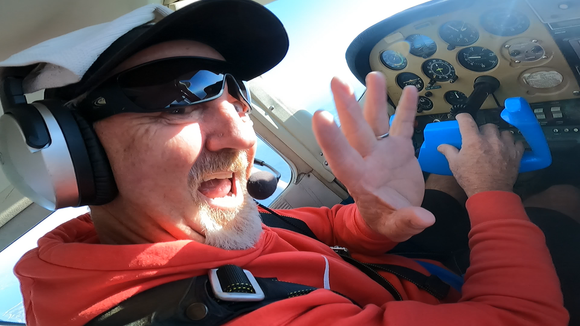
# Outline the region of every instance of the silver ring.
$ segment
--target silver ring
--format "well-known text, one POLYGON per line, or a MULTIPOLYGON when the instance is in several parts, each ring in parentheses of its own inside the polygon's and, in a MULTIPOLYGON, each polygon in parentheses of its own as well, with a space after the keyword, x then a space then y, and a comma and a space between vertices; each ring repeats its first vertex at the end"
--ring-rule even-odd
POLYGON ((376 137, 377 140, 380 140, 388 137, 389 136, 389 132, 388 132, 384 134, 376 137))

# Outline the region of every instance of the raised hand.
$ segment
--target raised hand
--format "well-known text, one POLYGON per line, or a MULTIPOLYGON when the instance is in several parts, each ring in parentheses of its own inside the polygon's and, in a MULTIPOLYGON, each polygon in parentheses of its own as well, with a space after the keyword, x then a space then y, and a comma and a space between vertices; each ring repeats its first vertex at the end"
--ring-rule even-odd
POLYGON ((417 89, 412 86, 405 88, 397 109, 397 114, 390 128, 387 110, 385 77, 380 72, 372 72, 367 77, 367 90, 364 114, 350 87, 336 78, 332 80, 331 85, 342 131, 334 123, 332 115, 324 111, 319 111, 314 114, 313 125, 315 135, 334 174, 347 188, 354 199, 361 215, 369 227, 395 241, 404 241, 433 224, 435 220, 431 213, 420 207, 424 193, 424 182, 420 167, 415 157, 412 139, 417 103, 417 89), (388 137, 380 139, 376 137, 389 133, 388 137))
POLYGON ((508 131, 499 132, 498 127, 492 124, 488 124, 478 127, 471 115, 464 113, 456 116, 462 137, 462 147, 460 151, 454 146, 445 144, 438 147, 438 151, 445 155, 449 163, 449 167, 458 183, 469 197, 477 193, 487 191, 512 191, 518 175, 518 171, 524 148, 521 142, 515 142, 512 134, 508 131))

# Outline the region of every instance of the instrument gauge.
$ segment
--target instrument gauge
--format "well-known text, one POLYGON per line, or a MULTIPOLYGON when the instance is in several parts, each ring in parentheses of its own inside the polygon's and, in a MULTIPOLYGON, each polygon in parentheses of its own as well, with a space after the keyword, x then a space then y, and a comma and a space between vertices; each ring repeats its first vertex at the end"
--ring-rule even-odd
POLYGON ((483 72, 491 70, 497 66, 499 60, 496 54, 492 51, 486 48, 476 46, 463 49, 458 52, 458 60, 461 65, 469 70, 479 72, 483 72))
POLYGON ((417 112, 420 113, 424 111, 428 111, 433 109, 434 105, 432 101, 428 98, 424 96, 419 96, 418 103, 417 112))
POLYGON ((468 97, 462 92, 454 90, 450 91, 449 91, 444 94, 444 97, 447 102, 452 105, 457 105, 466 103, 468 97))
POLYGON ((564 78, 562 74, 557 71, 553 70, 545 69, 547 70, 541 69, 537 70, 532 70, 524 72, 521 76, 523 83, 535 89, 550 89, 556 87, 560 85, 564 82, 564 78))
POLYGON ((439 34, 443 40, 451 45, 456 46, 467 46, 475 43, 479 38, 479 33, 477 29, 472 25, 460 20, 456 20, 454 21, 450 21, 442 25, 439 30, 439 34))
POLYGON ((409 52, 413 55, 420 57, 425 58, 431 57, 437 50, 437 45, 432 39, 427 36, 420 34, 412 34, 407 37, 406 40, 410 45, 410 49, 409 52))
POLYGON ((530 25, 530 21, 527 16, 517 11, 507 10, 493 10, 486 13, 481 16, 481 24, 486 31, 497 36, 514 36, 522 33, 528 29, 530 25))
POLYGON ((418 91, 421 91, 424 87, 424 83, 422 79, 420 77, 413 73, 412 73, 405 72, 400 74, 396 77, 396 81, 399 86, 399 87, 403 88, 409 85, 412 85, 416 87, 418 91))
POLYGON ((451 81, 456 79, 456 74, 455 69, 452 64, 444 60, 440 59, 431 59, 423 62, 422 68, 423 72, 430 78, 436 81, 451 81))
POLYGON ((404 69, 407 65, 407 59, 400 53, 396 51, 392 50, 388 50, 383 52, 380 54, 380 59, 383 64, 384 65, 388 68, 394 70, 400 70, 404 69))
POLYGON ((527 42, 521 42, 510 44, 509 51, 509 55, 512 60, 516 62, 532 62, 537 61, 545 57, 546 53, 545 49, 541 45, 536 42, 529 41, 527 42))

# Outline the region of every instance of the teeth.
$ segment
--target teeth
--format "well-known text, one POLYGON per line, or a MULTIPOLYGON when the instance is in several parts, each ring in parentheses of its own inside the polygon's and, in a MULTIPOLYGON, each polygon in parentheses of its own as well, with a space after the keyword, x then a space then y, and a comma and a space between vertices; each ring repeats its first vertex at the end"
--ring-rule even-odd
POLYGON ((229 194, 225 196, 220 198, 214 198, 210 199, 210 202, 215 205, 223 207, 232 207, 240 204, 241 198, 242 197, 238 197, 233 194, 229 194))
POLYGON ((233 173, 231 172, 217 172, 219 173, 215 173, 205 176, 203 180, 204 182, 207 181, 214 179, 229 179, 233 177, 233 173))

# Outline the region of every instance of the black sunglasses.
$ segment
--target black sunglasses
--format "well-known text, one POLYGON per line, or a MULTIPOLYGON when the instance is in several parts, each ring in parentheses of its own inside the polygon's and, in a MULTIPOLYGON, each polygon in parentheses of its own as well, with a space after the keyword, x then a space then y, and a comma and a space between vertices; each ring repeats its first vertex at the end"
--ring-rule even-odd
POLYGON ((211 101, 222 96, 226 83, 230 94, 239 100, 245 102, 251 109, 250 94, 245 82, 235 77, 231 65, 224 61, 195 57, 176 57, 152 61, 124 71, 111 77, 86 96, 77 106, 85 117, 93 122, 116 114, 130 112, 150 112, 171 111, 180 108, 211 101))

